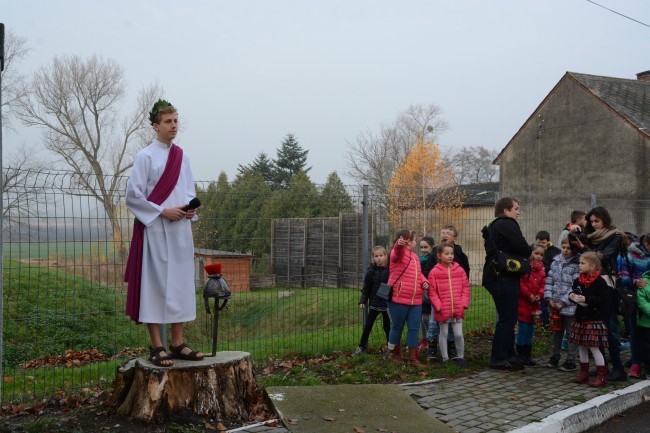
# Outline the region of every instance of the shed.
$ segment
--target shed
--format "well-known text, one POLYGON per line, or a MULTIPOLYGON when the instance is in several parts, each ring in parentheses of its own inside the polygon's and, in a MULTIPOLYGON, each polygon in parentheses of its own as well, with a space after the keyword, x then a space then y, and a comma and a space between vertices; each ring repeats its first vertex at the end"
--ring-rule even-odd
POLYGON ((222 266, 222 273, 232 292, 247 292, 251 290, 251 261, 254 255, 242 253, 208 249, 199 248, 195 248, 194 256, 196 269, 195 273, 196 283, 198 287, 203 287, 208 274, 203 270, 203 266, 219 262, 222 266))

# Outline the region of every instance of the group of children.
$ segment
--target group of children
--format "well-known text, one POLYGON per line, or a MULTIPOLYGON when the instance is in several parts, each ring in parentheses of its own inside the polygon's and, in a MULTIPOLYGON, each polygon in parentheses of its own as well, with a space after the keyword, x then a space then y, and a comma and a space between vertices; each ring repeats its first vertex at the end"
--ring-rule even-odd
MULTIPOLYGON (((595 251, 578 254, 571 241, 571 223, 558 239, 559 249, 551 243, 549 232, 538 231, 530 258, 531 272, 521 277, 518 308, 518 323, 515 341, 518 357, 525 364, 533 366, 532 349, 535 317, 542 316, 540 320, 551 324, 552 338, 551 357, 545 366, 566 371, 577 371, 575 360, 578 354, 580 370, 575 382, 600 387, 607 385, 607 369, 602 349, 608 347, 607 328, 604 312, 611 307, 611 288, 601 274, 600 256, 595 251), (589 381, 589 354, 594 358, 597 374, 593 380, 589 381), (561 351, 565 343, 567 351, 565 362, 560 365, 561 351)), ((429 287, 423 290, 422 336, 419 349, 428 349, 428 359, 435 359, 438 346, 443 363, 453 359, 459 367, 466 368, 462 323, 465 311, 470 304, 469 263, 460 246, 455 243, 458 233, 455 227, 448 225, 441 232, 441 243, 436 247, 433 238, 425 237, 420 240, 420 267, 429 287)), ((640 364, 650 365, 650 269, 650 233, 629 246, 629 254, 619 257, 619 274, 623 287, 637 293, 637 306, 633 314, 625 318, 632 342, 632 356, 631 377, 640 377, 640 364)), ((386 301, 375 297, 380 283, 388 281, 389 260, 384 247, 373 247, 373 263, 366 275, 359 306, 370 310, 356 355, 367 350, 368 337, 376 318, 382 313, 384 331, 388 340, 390 321, 386 301)))
MULTIPOLYGON (((465 311, 470 306, 469 262, 461 247, 455 243, 459 233, 453 225, 445 225, 441 231, 441 243, 436 247, 432 237, 423 237, 420 242, 419 268, 428 285, 422 291, 421 329, 422 333, 419 349, 427 349, 429 358, 435 358, 439 346, 443 364, 452 360, 461 368, 468 368, 464 356, 464 340, 462 325, 465 311)), ((388 282, 388 259, 385 248, 377 246, 372 249, 373 262, 365 276, 359 305, 360 309, 368 307, 368 313, 359 345, 353 355, 357 355, 366 351, 369 336, 376 319, 381 312, 387 341, 389 337, 390 321, 386 301, 376 296, 379 285, 388 282)), ((406 248, 413 250, 411 244, 405 243, 406 248)))

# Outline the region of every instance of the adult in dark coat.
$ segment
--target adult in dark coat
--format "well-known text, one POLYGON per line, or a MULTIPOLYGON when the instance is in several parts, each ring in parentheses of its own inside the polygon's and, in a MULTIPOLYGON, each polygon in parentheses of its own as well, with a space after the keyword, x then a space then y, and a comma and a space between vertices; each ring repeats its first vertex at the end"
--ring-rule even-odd
POLYGON ((498 315, 493 340, 489 366, 494 369, 513 370, 523 369, 523 365, 517 358, 515 352, 514 330, 517 319, 520 275, 512 273, 498 273, 493 264, 499 251, 528 259, 531 253, 531 248, 522 233, 517 221, 520 215, 519 201, 511 197, 503 197, 495 205, 495 219, 482 229, 486 254, 486 258, 483 273, 483 284, 493 298, 498 315))

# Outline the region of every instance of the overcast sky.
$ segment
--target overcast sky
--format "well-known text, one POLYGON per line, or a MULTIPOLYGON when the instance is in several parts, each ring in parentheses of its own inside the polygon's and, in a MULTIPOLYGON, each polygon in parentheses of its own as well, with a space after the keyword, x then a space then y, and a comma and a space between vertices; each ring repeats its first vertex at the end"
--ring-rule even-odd
MULTIPOLYGON (((33 51, 20 68, 26 73, 51 62, 55 55, 74 54, 84 57, 96 54, 123 65, 132 98, 141 86, 158 81, 168 98, 179 110, 184 129, 176 140, 190 156, 196 180, 213 180, 223 169, 232 181, 238 164, 249 164, 262 150, 273 158, 284 136, 291 131, 309 154, 312 181, 322 184, 329 173, 336 170, 345 180, 347 142, 366 130, 377 131, 382 123, 390 123, 411 104, 439 105, 451 129, 439 137, 441 145, 448 148, 479 145, 500 151, 566 71, 634 79, 636 73, 650 69, 650 28, 608 11, 585 0, 428 0, 416 1, 294 0, 167 1, 129 0, 98 1, 78 0, 37 1, 0 0, 0 22, 27 40, 33 51)), ((650 25, 650 0, 596 0, 600 4, 650 25)), ((4 133, 4 154, 23 144, 38 145, 39 133, 21 128, 4 133)))

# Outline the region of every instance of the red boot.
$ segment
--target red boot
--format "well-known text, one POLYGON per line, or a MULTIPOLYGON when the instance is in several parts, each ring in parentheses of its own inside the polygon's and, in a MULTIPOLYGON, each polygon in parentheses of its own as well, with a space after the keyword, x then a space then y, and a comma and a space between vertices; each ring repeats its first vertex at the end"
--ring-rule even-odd
POLYGON ((394 347, 390 352, 390 359, 395 362, 398 363, 402 363, 401 352, 401 344, 398 344, 394 346, 394 347))
POLYGON ((417 347, 413 348, 408 348, 409 355, 408 362, 411 365, 417 367, 422 367, 423 365, 420 360, 419 357, 419 349, 420 348, 417 347))
POLYGON ((608 371, 606 366, 597 366, 597 375, 594 380, 590 381, 589 380, 589 385, 593 387, 603 387, 607 385, 608 383, 608 371))
POLYGON ((576 383, 587 383, 589 380, 589 363, 584 363, 580 362, 580 373, 578 377, 573 381, 576 383))

